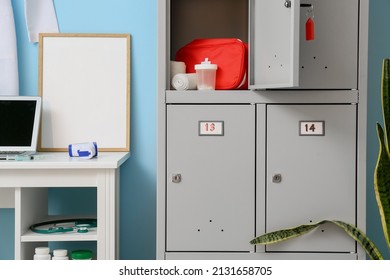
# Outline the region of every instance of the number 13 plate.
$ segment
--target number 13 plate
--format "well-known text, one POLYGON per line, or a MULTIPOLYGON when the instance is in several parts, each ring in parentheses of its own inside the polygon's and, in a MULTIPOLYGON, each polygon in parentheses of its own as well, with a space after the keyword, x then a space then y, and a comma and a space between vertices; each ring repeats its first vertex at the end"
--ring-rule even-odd
POLYGON ((224 122, 222 121, 199 121, 199 136, 223 136, 224 134, 224 122))

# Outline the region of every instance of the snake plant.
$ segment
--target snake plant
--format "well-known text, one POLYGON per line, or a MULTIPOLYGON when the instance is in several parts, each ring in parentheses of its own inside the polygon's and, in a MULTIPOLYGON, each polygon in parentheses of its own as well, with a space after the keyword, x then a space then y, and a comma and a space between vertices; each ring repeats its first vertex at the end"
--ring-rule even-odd
MULTIPOLYGON (((390 58, 384 58, 382 65, 381 98, 382 104, 383 122, 384 128, 378 122, 376 125, 379 142, 379 150, 377 162, 374 174, 374 189, 381 219, 382 227, 385 239, 389 250, 390 250, 390 146, 389 148, 390 132, 390 58)), ((376 260, 382 260, 383 256, 376 247, 363 232, 353 225, 341 221, 333 220, 323 220, 316 223, 300 225, 293 228, 284 229, 264 234, 250 241, 251 244, 258 245, 264 245, 276 243, 303 235, 315 229, 325 223, 333 223, 341 228, 351 237, 360 244, 370 258, 376 260)))
POLYGON ((390 172, 390 155, 389 150, 390 116, 390 59, 387 58, 383 60, 382 73, 382 84, 381 88, 382 96, 382 109, 384 128, 377 122, 377 130, 380 146, 377 164, 376 166, 374 180, 375 193, 377 202, 379 208, 384 236, 389 250, 390 250, 390 172))

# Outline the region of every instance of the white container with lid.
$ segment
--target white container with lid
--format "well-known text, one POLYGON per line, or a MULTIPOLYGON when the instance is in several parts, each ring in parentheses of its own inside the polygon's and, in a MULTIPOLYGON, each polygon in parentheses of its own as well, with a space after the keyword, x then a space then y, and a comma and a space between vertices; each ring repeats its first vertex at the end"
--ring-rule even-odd
POLYGON ((53 255, 52 260, 67 260, 70 258, 67 255, 67 250, 65 249, 56 249, 54 250, 53 251, 53 255))
POLYGON ((33 259, 36 260, 51 260, 50 249, 47 247, 36 247, 35 249, 35 253, 33 259))
POLYGON ((196 72, 197 76, 197 86, 198 90, 214 90, 215 88, 216 76, 216 71, 219 67, 215 64, 213 64, 207 59, 209 58, 205 58, 205 60, 200 64, 196 64, 195 67, 196 72))

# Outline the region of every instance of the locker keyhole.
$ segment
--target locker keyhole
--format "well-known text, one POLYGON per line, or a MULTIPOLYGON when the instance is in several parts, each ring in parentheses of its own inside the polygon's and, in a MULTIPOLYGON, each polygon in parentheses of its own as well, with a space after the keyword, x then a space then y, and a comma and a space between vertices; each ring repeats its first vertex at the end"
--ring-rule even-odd
POLYGON ((172 182, 175 183, 180 183, 182 178, 181 179, 181 174, 173 174, 172 177, 172 182))
POLYGON ((274 174, 272 180, 273 183, 280 183, 282 180, 282 175, 280 174, 274 174))

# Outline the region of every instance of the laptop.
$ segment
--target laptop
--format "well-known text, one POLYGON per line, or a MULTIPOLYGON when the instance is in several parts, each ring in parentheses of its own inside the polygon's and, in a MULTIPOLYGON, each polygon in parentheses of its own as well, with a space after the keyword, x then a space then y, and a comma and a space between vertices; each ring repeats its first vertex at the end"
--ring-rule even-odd
POLYGON ((27 156, 36 153, 37 147, 41 113, 41 97, 37 96, 0 96, 0 160, 15 160, 22 156, 27 156))

